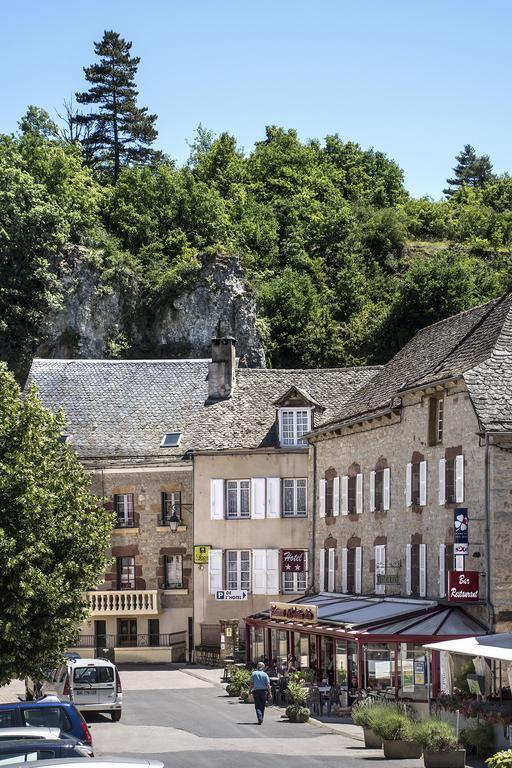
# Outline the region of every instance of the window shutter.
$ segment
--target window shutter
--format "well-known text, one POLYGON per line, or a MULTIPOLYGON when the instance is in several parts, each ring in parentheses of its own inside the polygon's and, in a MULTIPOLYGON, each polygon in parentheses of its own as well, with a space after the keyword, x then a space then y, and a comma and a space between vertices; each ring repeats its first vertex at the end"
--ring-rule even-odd
POLYGON ((356 510, 357 514, 361 514, 363 511, 363 477, 362 473, 358 473, 356 477, 356 510))
POLYGON ((251 483, 251 518, 256 519, 261 519, 265 518, 265 478, 252 478, 251 483))
POLYGON ((340 478, 336 476, 333 480, 333 516, 339 516, 340 504, 339 492, 340 488, 340 478))
POLYGON ((341 590, 343 593, 347 593, 348 587, 348 550, 346 547, 341 549, 341 590))
POLYGON ((455 570, 458 571, 463 571, 465 566, 464 559, 465 559, 464 555, 455 555, 455 570))
POLYGON ((272 595, 279 595, 280 590, 279 587, 279 564, 280 554, 279 550, 273 549, 266 549, 266 556, 267 580, 267 594, 272 595))
POLYGON ((321 479, 319 483, 319 513, 320 517, 325 517, 326 511, 325 505, 326 503, 326 479, 321 479))
POLYGON ((455 471, 456 477, 456 503, 462 503, 464 499, 464 455, 456 455, 455 471))
POLYGON ((362 547, 357 547, 355 553, 355 590, 356 594, 361 594, 362 590, 362 547))
POLYGON ((331 547, 328 550, 328 592, 334 592, 335 582, 335 549, 331 547))
POLYGON ((446 459, 440 459, 439 462, 438 487, 438 497, 439 505, 444 505, 446 502, 446 459))
POLYGON ((388 467, 383 469, 383 510, 390 510, 390 468, 388 467))
POLYGON ((128 526, 133 526, 134 522, 134 494, 126 494, 126 516, 128 526))
POLYGON ((320 549, 319 570, 319 592, 323 592, 325 589, 325 551, 327 551, 323 548, 320 549))
POLYGON ((375 484, 376 472, 372 469, 370 472, 370 512, 375 512, 375 484))
POLYGON ((348 476, 343 476, 341 479, 341 512, 344 516, 348 514, 348 476))
POLYGON ((252 568, 253 572, 252 577, 252 590, 253 594, 267 594, 267 549, 254 549, 252 559, 252 568))
POLYGON ((208 562, 209 588, 209 593, 214 594, 218 591, 223 589, 223 551, 220 549, 210 549, 209 553, 208 562))
POLYGON ((427 461, 420 461, 420 506, 425 506, 427 502, 427 461))
POLYGON ((406 576, 406 595, 410 595, 412 591, 411 561, 411 544, 406 544, 406 560, 405 564, 406 576))
POLYGON ((446 597, 446 544, 440 544, 439 547, 439 595, 441 598, 446 597))
POLYGON ((406 506, 408 507, 412 506, 412 463, 408 463, 406 467, 406 506))
POLYGON ((382 585, 377 584, 377 575, 382 574, 380 575, 385 575, 385 545, 379 545, 375 547, 375 594, 385 594, 385 584, 380 584, 382 585))
POLYGON ((425 597, 427 593, 427 576, 426 571, 427 565, 426 554, 426 544, 419 544, 419 589, 420 597, 425 597))
POLYGON ((281 513, 281 479, 278 477, 267 477, 267 518, 279 518, 281 513))
POLYGON ((211 479, 211 520, 219 520, 224 519, 224 479, 211 479))

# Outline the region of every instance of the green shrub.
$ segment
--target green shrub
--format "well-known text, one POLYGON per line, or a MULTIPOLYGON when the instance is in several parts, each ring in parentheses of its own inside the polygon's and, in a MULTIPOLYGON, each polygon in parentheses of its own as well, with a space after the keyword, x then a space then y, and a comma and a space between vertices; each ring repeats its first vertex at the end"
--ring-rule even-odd
POLYGON ((248 690, 250 685, 251 675, 247 669, 243 668, 234 668, 230 674, 230 681, 226 688, 228 695, 232 696, 241 695, 242 690, 248 690))
POLYGON ((286 689, 286 693, 289 703, 297 706, 301 706, 305 705, 307 698, 308 692, 306 688, 298 682, 291 679, 290 680, 286 689))
POLYGON ((290 679, 294 681, 298 681, 303 680, 307 683, 312 683, 315 679, 315 674, 314 670, 307 668, 302 669, 295 672, 290 675, 290 679))
POLYGON ((228 695, 229 696, 233 697, 235 696, 239 696, 240 692, 240 688, 237 684, 233 683, 229 683, 226 687, 226 691, 228 695))
POLYGON ((365 699, 356 703, 352 707, 352 719, 355 724, 367 729, 374 730, 374 720, 382 715, 385 715, 391 712, 403 715, 405 714, 403 705, 392 702, 377 701, 370 699, 365 699))
POLYGON ((287 718, 292 722, 296 722, 298 713, 300 708, 296 705, 295 704, 291 704, 286 707, 285 713, 287 718))
POLYGON ((384 740, 408 741, 413 740, 414 725, 411 719, 406 714, 391 710, 384 710, 374 712, 372 720, 372 730, 384 740))
POLYGON ((460 730, 460 741, 467 751, 472 753, 479 757, 483 757, 492 753, 493 747, 493 727, 488 723, 478 723, 480 724, 460 730))
POLYGON ((486 764, 491 768, 512 768, 512 749, 500 751, 485 760, 486 764))
POLYGON ((296 717, 296 721, 299 722, 306 722, 308 721, 310 716, 310 712, 309 708, 305 707, 299 707, 297 711, 296 717))
POLYGON ((435 718, 430 718, 416 725, 414 729, 414 740, 421 744, 424 751, 437 752, 451 751, 457 748, 458 742, 456 732, 454 728, 449 722, 435 718))

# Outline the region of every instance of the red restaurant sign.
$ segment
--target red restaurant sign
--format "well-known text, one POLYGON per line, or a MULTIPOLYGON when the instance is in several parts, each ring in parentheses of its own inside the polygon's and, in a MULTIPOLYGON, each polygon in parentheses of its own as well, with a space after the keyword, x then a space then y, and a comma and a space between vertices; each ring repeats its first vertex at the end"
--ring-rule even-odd
POLYGON ((479 571, 448 571, 448 599, 454 601, 462 601, 467 602, 479 600, 479 571))
POLYGON ((270 618, 274 620, 287 621, 296 621, 300 623, 305 623, 310 624, 317 623, 317 614, 318 608, 314 605, 308 605, 281 603, 270 603, 270 618))
POLYGON ((281 569, 283 573, 289 572, 290 573, 303 573, 305 569, 304 555, 305 555, 304 550, 282 550, 281 565, 281 569))

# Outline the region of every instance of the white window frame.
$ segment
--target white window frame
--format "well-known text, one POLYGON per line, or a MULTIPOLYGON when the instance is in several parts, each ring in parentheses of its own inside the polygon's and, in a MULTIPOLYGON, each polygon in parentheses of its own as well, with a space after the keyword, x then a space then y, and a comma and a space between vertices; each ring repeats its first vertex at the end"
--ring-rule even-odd
POLYGON ((307 440, 302 439, 302 435, 311 430, 311 407, 294 407, 292 408, 280 408, 278 412, 279 432, 279 443, 281 447, 303 447, 307 446, 307 440), (284 432, 284 419, 285 415, 287 416, 291 415, 292 419, 291 432, 290 436, 285 437, 284 432), (306 414, 306 425, 302 432, 298 425, 298 416, 301 412, 306 414))
POLYGON ((377 575, 386 575, 386 544, 383 545, 375 545, 374 549, 375 565, 375 594, 385 594, 386 590, 385 584, 377 584, 377 575))
POLYGON ((247 479, 239 480, 230 479, 225 482, 226 488, 226 494, 225 511, 226 519, 232 520, 235 519, 250 519, 251 515, 251 481, 247 479), (236 514, 230 514, 229 507, 230 485, 235 486, 236 492, 236 514), (247 487, 243 490, 247 492, 248 504, 247 512, 245 514, 241 514, 241 499, 242 483, 246 483, 247 487))
POLYGON ((307 517, 307 478, 284 478, 282 481, 282 517, 307 517), (292 488, 293 500, 293 509, 286 509, 286 492, 290 487, 292 488), (299 495, 298 491, 299 487, 299 482, 304 490, 304 509, 299 509, 298 501, 299 495))
POLYGON ((281 586, 283 594, 304 594, 307 588, 308 580, 308 553, 306 549, 304 552, 304 569, 303 573, 296 573, 283 571, 281 575, 281 586))
POLYGON ((244 590, 251 593, 251 550, 226 550, 225 566, 226 572, 226 577, 225 582, 227 590, 244 590), (247 574, 246 580, 242 581, 242 554, 247 553, 247 558, 243 558, 248 567, 243 569, 247 574), (236 566, 234 570, 229 567, 234 560, 236 566), (233 571, 235 574, 235 580, 232 579, 233 571), (235 558, 231 557, 235 554, 235 558))
POLYGON ((135 523, 135 499, 133 493, 114 494, 114 503, 116 515, 116 527, 124 528, 127 527, 134 527, 135 523), (130 499, 131 501, 131 523, 130 520, 130 499))
POLYGON ((183 580, 183 556, 179 554, 166 555, 165 568, 165 589, 179 589, 184 587, 183 580), (173 578, 170 578, 170 573, 174 573, 173 578))

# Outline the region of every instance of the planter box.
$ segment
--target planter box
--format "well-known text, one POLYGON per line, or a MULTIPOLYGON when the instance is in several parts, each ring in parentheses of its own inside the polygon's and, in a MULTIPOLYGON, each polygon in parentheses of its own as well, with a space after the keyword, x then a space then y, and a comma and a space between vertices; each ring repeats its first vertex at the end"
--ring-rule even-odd
POLYGON ((465 749, 457 749, 457 750, 441 752, 434 752, 424 751, 424 760, 425 768, 464 768, 465 764, 466 753, 465 749))
POLYGON ((375 732, 368 728, 363 728, 364 736, 365 748, 371 748, 378 749, 382 748, 383 744, 381 737, 376 734, 375 732))
POLYGON ((395 759, 409 759, 420 758, 422 754, 422 749, 421 745, 414 741, 384 740, 383 741, 384 754, 386 758, 395 759))

